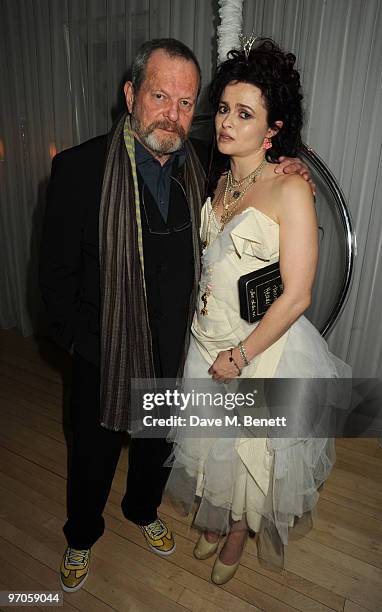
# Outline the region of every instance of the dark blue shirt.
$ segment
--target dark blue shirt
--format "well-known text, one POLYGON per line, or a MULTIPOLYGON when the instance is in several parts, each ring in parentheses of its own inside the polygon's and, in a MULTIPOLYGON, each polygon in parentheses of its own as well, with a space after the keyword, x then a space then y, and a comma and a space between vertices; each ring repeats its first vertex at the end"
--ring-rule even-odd
POLYGON ((178 168, 185 162, 185 152, 183 148, 171 154, 168 160, 162 166, 158 160, 135 138, 135 157, 137 169, 141 175, 145 184, 150 191, 154 199, 165 222, 167 222, 171 183, 170 178, 175 159, 178 158, 178 168))

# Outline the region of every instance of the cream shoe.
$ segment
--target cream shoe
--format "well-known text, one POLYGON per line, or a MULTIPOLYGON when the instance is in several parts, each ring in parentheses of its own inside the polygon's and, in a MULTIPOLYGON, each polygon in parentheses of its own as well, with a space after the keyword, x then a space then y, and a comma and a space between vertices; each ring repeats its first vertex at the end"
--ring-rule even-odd
POLYGON ((228 565, 222 562, 219 555, 216 559, 212 571, 211 575, 211 579, 215 584, 220 585, 227 583, 235 574, 239 566, 241 561, 241 557, 245 547, 248 535, 248 531, 247 534, 243 542, 241 551, 238 560, 233 564, 228 565))
POLYGON ((204 560, 212 556, 218 550, 219 538, 215 543, 211 543, 207 541, 204 535, 204 532, 202 532, 194 548, 193 553, 195 557, 199 560, 204 560))
POLYGON ((212 571, 211 575, 211 579, 214 584, 221 585, 227 583, 235 574, 240 564, 241 556, 238 561, 232 565, 227 565, 222 562, 218 556, 216 559, 212 571))

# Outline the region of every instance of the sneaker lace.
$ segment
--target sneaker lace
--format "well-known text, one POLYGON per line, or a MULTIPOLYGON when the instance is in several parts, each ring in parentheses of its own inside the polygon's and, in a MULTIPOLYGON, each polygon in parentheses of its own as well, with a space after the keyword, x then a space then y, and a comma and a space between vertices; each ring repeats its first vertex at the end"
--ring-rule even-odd
POLYGON ((161 519, 158 519, 146 526, 145 525, 145 529, 152 538, 153 538, 157 537, 167 530, 161 519))
POLYGON ((82 549, 80 550, 68 547, 66 555, 66 563, 69 565, 78 566, 86 564, 89 556, 89 549, 82 549))

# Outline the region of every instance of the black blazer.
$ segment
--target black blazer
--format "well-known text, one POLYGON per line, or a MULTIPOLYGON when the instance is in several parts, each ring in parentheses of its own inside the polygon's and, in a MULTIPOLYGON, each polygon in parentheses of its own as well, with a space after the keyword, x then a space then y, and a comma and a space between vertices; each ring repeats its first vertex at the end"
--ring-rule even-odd
MULTIPOLYGON (((39 272, 40 286, 47 313, 52 336, 59 345, 68 350, 75 346, 84 358, 95 364, 99 364, 99 305, 100 301, 98 220, 108 137, 104 135, 62 152, 53 159, 42 235, 39 272)), ((209 152, 205 144, 199 141, 192 140, 203 167, 207 169, 209 152)))

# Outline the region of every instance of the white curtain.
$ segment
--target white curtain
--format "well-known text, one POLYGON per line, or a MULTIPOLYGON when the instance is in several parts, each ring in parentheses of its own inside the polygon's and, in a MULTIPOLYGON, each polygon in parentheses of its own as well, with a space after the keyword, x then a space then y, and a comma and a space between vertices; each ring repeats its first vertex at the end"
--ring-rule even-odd
POLYGON ((212 2, 195 0, 0 0, 0 328, 16 327, 27 336, 40 326, 39 315, 42 311, 37 282, 38 249, 47 182, 50 172, 51 157, 57 152, 108 131, 116 114, 123 106, 121 95, 124 76, 139 46, 150 38, 171 36, 180 39, 194 50, 201 64, 205 85, 211 78, 213 27, 212 2))
MULTIPOLYGON (((39 311, 36 271, 37 255, 46 184, 50 169, 50 159, 55 152, 107 131, 120 101, 118 94, 123 76, 141 42, 153 37, 175 36, 194 49, 201 64, 205 85, 210 79, 216 55, 215 29, 218 22, 216 0, 0 0, 0 326, 6 328, 17 326, 24 335, 31 334, 39 311)), ((382 208, 380 204, 382 123, 379 118, 382 101, 382 9, 380 0, 245 0, 244 5, 244 24, 246 31, 272 36, 284 47, 295 52, 301 70, 306 99, 305 139, 325 160, 337 178, 349 203, 358 237, 358 252, 352 289, 345 309, 330 339, 331 348, 352 365, 357 376, 379 376, 382 372, 382 318, 379 313, 382 299, 380 254, 381 248, 382 208)))
POLYGON ((347 304, 329 340, 332 350, 353 365, 355 375, 361 377, 378 377, 382 375, 382 318, 380 313, 382 298, 382 208, 381 204, 382 172, 381 154, 382 138, 381 110, 382 106, 382 8, 380 0, 244 0, 244 22, 246 30, 272 37, 285 48, 294 52, 301 72, 305 96, 306 116, 305 139, 325 161, 336 177, 346 197, 354 221, 358 247, 353 284, 347 304))

